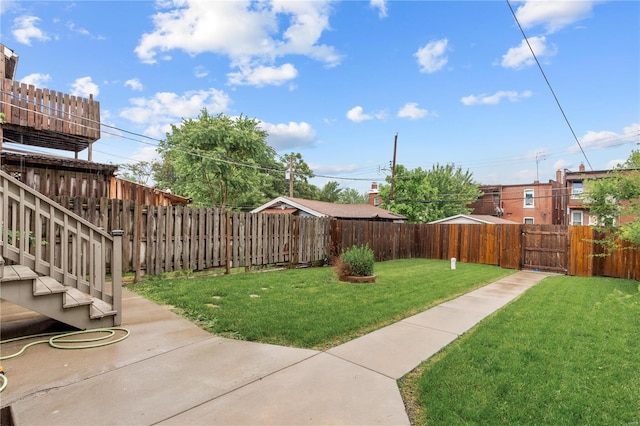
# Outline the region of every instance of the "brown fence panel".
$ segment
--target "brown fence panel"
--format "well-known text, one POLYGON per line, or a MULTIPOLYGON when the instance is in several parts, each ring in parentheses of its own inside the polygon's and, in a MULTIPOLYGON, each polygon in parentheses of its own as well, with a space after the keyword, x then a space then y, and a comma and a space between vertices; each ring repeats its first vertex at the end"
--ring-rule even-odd
POLYGON ((302 218, 284 214, 270 214, 228 213, 220 209, 209 209, 180 206, 142 206, 130 200, 113 200, 76 197, 55 197, 58 203, 109 232, 116 229, 123 230, 123 272, 137 271, 136 276, 188 269, 201 270, 226 266, 228 260, 235 268, 279 264, 295 265, 317 264, 354 245, 368 245, 374 252, 376 261, 412 258, 427 258, 447 260, 454 257, 463 262, 489 264, 511 269, 526 267, 527 256, 552 256, 558 260, 566 254, 566 274, 581 276, 608 276, 640 280, 640 250, 626 249, 616 251, 605 257, 597 256, 603 249, 593 241, 602 237, 587 226, 573 226, 565 227, 538 225, 405 224, 362 220, 339 220, 324 218, 302 218), (522 232, 534 235, 535 239, 526 239, 522 232), (527 244, 534 245, 539 252, 527 248, 527 244), (559 237, 566 233, 566 243, 559 237))
POLYGON ((569 226, 569 246, 567 274, 577 276, 593 276, 594 262, 596 259, 593 255, 595 254, 593 241, 594 237, 593 227, 585 226, 569 226))
MULTIPOLYGON (((640 280, 640 249, 632 249, 630 243, 618 242, 620 248, 605 256, 598 256, 594 258, 593 271, 593 276, 606 276, 630 279, 640 280)), ((594 254, 600 254, 605 250, 599 245, 595 243, 594 250, 594 254)), ((594 231, 594 239, 603 239, 604 235, 594 231)))

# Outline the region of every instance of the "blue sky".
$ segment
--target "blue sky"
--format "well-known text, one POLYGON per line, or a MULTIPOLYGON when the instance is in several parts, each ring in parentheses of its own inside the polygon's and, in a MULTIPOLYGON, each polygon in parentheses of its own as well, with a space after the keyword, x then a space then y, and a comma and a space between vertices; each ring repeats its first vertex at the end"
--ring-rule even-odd
POLYGON ((210 113, 241 114, 260 120, 270 143, 279 153, 300 152, 316 174, 331 177, 313 179, 319 187, 330 179, 363 192, 389 174, 394 138, 398 134, 397 163, 412 168, 452 163, 472 172, 476 181, 483 184, 525 183, 555 178, 555 169, 576 170, 582 161, 588 169, 605 169, 627 158, 640 141, 640 1, 511 1, 514 11, 570 124, 568 125, 528 47, 506 1, 206 1, 184 0, 132 1, 1 1, 1 42, 19 55, 16 79, 50 89, 87 97, 91 92, 100 103, 103 124, 154 138, 149 140, 106 127, 94 148, 94 161, 116 164, 153 158, 156 141, 183 118, 195 118, 205 106, 210 113), (587 158, 576 143, 574 132, 587 158))

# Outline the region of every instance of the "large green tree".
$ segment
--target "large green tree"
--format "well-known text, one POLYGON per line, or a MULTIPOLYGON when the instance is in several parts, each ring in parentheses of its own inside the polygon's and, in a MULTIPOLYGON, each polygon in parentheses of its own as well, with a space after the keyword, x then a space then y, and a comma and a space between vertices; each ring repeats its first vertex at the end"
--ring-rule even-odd
POLYGON ((401 165, 396 166, 393 197, 390 192, 391 188, 391 177, 386 178, 387 184, 380 185, 380 195, 383 201, 382 207, 407 217, 409 222, 418 223, 424 223, 458 214, 465 214, 471 211, 467 206, 479 197, 478 184, 473 180, 472 173, 450 164, 444 165, 436 164, 429 170, 424 170, 420 167, 411 170, 401 165))
POLYGON ((273 183, 273 196, 289 196, 290 188, 289 171, 292 170, 293 186, 293 196, 297 198, 312 199, 318 199, 319 193, 319 189, 308 181, 314 176, 313 172, 300 153, 291 153, 280 156, 280 161, 278 167, 282 174, 273 183))
POLYGON ((591 214, 597 217, 597 230, 605 232, 608 236, 601 242, 608 250, 618 247, 617 241, 621 240, 630 243, 634 246, 640 247, 640 151, 634 150, 626 161, 614 169, 609 176, 597 179, 589 179, 585 181, 585 203, 591 214))
POLYGON ((144 185, 148 185, 153 177, 155 168, 160 167, 155 161, 140 161, 133 163, 127 163, 119 165, 119 176, 124 179, 144 185))
POLYGON ((364 204, 368 203, 369 199, 367 193, 359 193, 356 189, 352 188, 344 188, 340 193, 337 202, 341 204, 364 204))
POLYGON ((328 181, 322 188, 319 192, 319 196, 318 197, 319 201, 331 202, 332 203, 337 203, 339 199, 342 190, 339 186, 339 183, 335 181, 328 181))
POLYGON ((259 121, 243 116, 232 118, 222 114, 212 116, 204 108, 196 119, 183 119, 181 125, 172 125, 171 131, 159 145, 159 151, 162 157, 162 164, 155 170, 154 177, 158 187, 171 190, 175 193, 192 198, 195 203, 227 208, 246 209, 265 201, 264 187, 272 186, 273 175, 268 172, 276 167, 275 152, 266 142, 267 133, 259 127, 259 121))

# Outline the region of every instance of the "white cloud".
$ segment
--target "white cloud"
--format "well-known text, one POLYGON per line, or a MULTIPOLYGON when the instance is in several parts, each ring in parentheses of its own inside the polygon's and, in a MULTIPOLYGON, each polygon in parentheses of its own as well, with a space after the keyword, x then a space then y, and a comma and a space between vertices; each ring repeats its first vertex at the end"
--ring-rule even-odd
POLYGON ((532 28, 539 25, 544 27, 548 33, 553 33, 589 16, 594 5, 594 1, 579 0, 581 1, 541 1, 537 0, 533 1, 529 0, 517 9, 516 15, 521 25, 525 28, 532 28))
POLYGON ((349 120, 356 122, 360 122, 373 119, 373 116, 366 114, 363 113, 363 109, 361 106, 357 106, 348 111, 346 115, 349 120))
POLYGON ((73 32, 76 32, 83 35, 90 36, 90 32, 86 29, 81 27, 76 27, 74 22, 68 22, 67 25, 66 25, 69 30, 73 32))
POLYGON ((48 74, 33 73, 26 76, 21 79, 20 82, 29 85, 33 85, 36 87, 45 87, 46 83, 51 80, 51 76, 48 74))
POLYGON ((557 49, 552 45, 548 46, 547 41, 545 36, 529 37, 529 45, 526 40, 522 40, 521 44, 517 47, 510 48, 506 54, 502 56, 501 65, 506 68, 510 68, 519 69, 530 66, 535 64, 535 60, 531 52, 531 48, 539 60, 546 57, 550 57, 557 54, 557 49))
POLYGON ((194 76, 197 78, 201 78, 205 77, 209 75, 209 71, 203 66, 196 66, 194 70, 194 76))
POLYGON ((296 68, 291 64, 287 63, 279 67, 262 66, 258 66, 254 68, 248 68, 242 67, 240 71, 227 74, 229 78, 229 83, 233 85, 248 85, 260 87, 267 85, 274 85, 278 86, 291 80, 296 78, 298 73, 296 68))
POLYGON ((613 169, 623 164, 628 160, 626 159, 615 159, 617 160, 612 160, 607 163, 606 165, 606 169, 613 169))
POLYGON ((476 105, 484 105, 489 104, 493 105, 498 104, 504 99, 514 102, 530 97, 533 93, 530 91, 524 91, 520 93, 516 91, 499 91, 494 94, 490 95, 483 94, 479 95, 471 95, 461 98, 461 102, 465 105, 469 106, 476 105))
POLYGON ((364 121, 375 119, 379 119, 380 120, 385 119, 387 115, 384 111, 380 111, 375 113, 364 113, 362 106, 356 106, 348 111, 345 116, 350 120, 358 123, 364 121))
POLYGON ((19 6, 16 0, 2 0, 2 7, 0 7, 0 15, 4 14, 15 9, 18 9, 19 6))
MULTIPOLYGON (((276 59, 289 55, 303 55, 332 66, 338 65, 341 59, 333 47, 318 43, 322 33, 329 28, 329 17, 332 11, 329 0, 307 2, 271 0, 258 2, 238 1, 219 1, 173 0, 156 4, 164 9, 153 16, 154 31, 143 34, 135 51, 141 61, 154 64, 160 54, 177 49, 185 51, 192 55, 208 52, 229 56, 231 68, 239 68, 239 73, 230 73, 234 81, 249 85, 254 79, 244 77, 257 75, 265 69, 270 69, 291 72, 290 66, 274 67, 276 59)), ((267 84, 271 81, 281 85, 282 75, 274 79, 256 78, 260 84, 267 84)))
POLYGON ((388 15, 387 4, 387 0, 370 0, 370 6, 373 8, 378 10, 378 15, 380 19, 386 18, 388 15))
POLYGON ((397 115, 398 117, 402 118, 417 119, 425 117, 430 113, 425 109, 421 109, 418 107, 418 103, 407 103, 400 109, 397 115))
POLYGON ((139 79, 135 78, 134 79, 130 79, 126 81, 125 81, 124 85, 131 88, 132 90, 137 91, 141 91, 143 90, 143 86, 139 79))
POLYGON ((151 136, 163 136, 170 129, 170 124, 178 124, 184 118, 196 117, 205 107, 210 114, 224 113, 231 101, 227 94, 216 89, 185 92, 182 96, 171 92, 160 92, 149 98, 136 98, 130 99, 131 107, 123 109, 119 115, 133 122, 147 125, 145 133, 151 136))
POLYGON ((574 165, 575 164, 562 159, 561 159, 553 163, 554 170, 566 170, 564 169, 570 170, 574 165))
POLYGON ((420 66, 420 72, 425 73, 432 73, 442 69, 447 64, 448 59, 445 55, 448 45, 448 41, 446 38, 441 40, 431 41, 417 51, 414 55, 417 59, 420 66))
MULTIPOLYGON (((126 163, 134 163, 144 161, 149 162, 161 159, 156 147, 149 146, 145 146, 139 148, 136 152, 131 155, 129 160, 126 161, 126 163)), ((164 137, 164 132, 162 136, 164 137)))
POLYGON ((46 41, 50 39, 43 31, 36 26, 41 19, 35 16, 29 16, 25 15, 15 18, 13 22, 14 26, 12 33, 16 40, 20 43, 27 45, 31 45, 31 40, 46 41))
MULTIPOLYGON (((634 123, 622 129, 622 133, 618 133, 611 131, 587 131, 585 135, 578 139, 583 150, 597 150, 610 148, 630 143, 636 143, 640 138, 640 123, 634 123)), ((569 153, 577 153, 581 151, 579 144, 575 144, 568 149, 569 153)))
POLYGON ((99 93, 99 87, 92 81, 91 77, 87 76, 88 77, 84 77, 76 79, 74 83, 71 84, 71 94, 76 96, 80 96, 88 99, 90 95, 97 97, 99 93))
POLYGON ((312 145, 316 140, 316 133, 312 126, 305 122, 298 123, 294 122, 275 124, 261 122, 260 127, 268 133, 267 142, 276 150, 290 149, 298 147, 307 147, 312 145))

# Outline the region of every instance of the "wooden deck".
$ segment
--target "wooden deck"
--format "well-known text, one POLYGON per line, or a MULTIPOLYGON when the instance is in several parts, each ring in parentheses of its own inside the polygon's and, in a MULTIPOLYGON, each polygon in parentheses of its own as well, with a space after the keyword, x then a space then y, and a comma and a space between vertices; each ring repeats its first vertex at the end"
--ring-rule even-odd
POLYGON ((99 102, 93 100, 92 96, 88 99, 46 89, 39 88, 2 77, 0 81, 0 112, 4 114, 4 122, 2 126, 3 138, 7 141, 34 146, 70 151, 77 153, 90 147, 92 143, 100 138, 100 111, 99 102))

